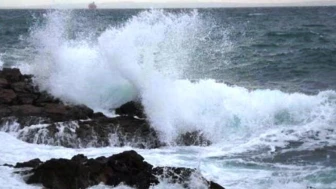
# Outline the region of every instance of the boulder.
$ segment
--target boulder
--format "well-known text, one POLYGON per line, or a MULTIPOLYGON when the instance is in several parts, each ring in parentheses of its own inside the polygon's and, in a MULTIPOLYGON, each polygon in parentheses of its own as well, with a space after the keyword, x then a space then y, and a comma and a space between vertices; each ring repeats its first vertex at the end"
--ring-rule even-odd
POLYGON ((151 185, 153 183, 157 184, 158 182, 155 176, 151 174, 153 166, 146 162, 145 162, 143 157, 138 154, 134 151, 125 151, 125 152, 118 154, 112 156, 108 158, 107 164, 107 168, 104 170, 105 174, 105 184, 107 185, 116 186, 122 183, 126 184, 126 185, 134 187, 138 189, 148 189, 151 185))
POLYGON ((144 109, 142 105, 141 104, 137 102, 131 101, 132 102, 128 102, 120 107, 116 109, 115 108, 115 113, 121 115, 132 116, 136 116, 140 118, 144 118, 146 117, 144 113, 144 109))

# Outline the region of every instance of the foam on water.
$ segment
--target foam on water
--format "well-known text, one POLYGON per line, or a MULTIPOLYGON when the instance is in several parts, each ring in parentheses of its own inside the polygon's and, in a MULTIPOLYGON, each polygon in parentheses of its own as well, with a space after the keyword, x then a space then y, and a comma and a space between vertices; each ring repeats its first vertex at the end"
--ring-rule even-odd
MULTIPOLYGON (((290 94, 275 90, 255 90, 251 91, 245 88, 218 83, 209 79, 203 79, 196 82, 189 81, 187 71, 198 68, 193 59, 197 54, 210 50, 201 48, 202 44, 206 43, 208 34, 216 24, 195 11, 178 13, 170 13, 160 10, 143 11, 120 26, 116 27, 109 27, 94 41, 86 39, 82 36, 78 38, 69 37, 69 20, 73 20, 71 12, 51 12, 45 15, 46 25, 36 27, 32 31, 31 37, 38 51, 31 71, 36 75, 36 81, 39 86, 56 96, 73 103, 83 103, 96 110, 108 111, 130 100, 137 98, 141 100, 152 126, 159 132, 162 141, 173 145, 178 136, 189 131, 200 131, 216 145, 223 147, 233 146, 245 149, 253 146, 266 145, 273 149, 277 146, 286 146, 289 141, 303 141, 307 147, 320 147, 324 145, 335 145, 335 132, 330 130, 335 122, 336 102, 336 93, 332 91, 325 91, 313 96, 298 93, 290 94), (317 132, 322 142, 312 139, 317 132)), ((226 51, 222 46, 211 46, 218 51, 226 51)), ((223 37, 221 43, 230 43, 223 37)))
MULTIPOLYGON (((208 179, 215 181, 227 188, 236 189, 244 189, 251 186, 255 186, 260 189, 275 188, 282 188, 283 185, 289 188, 305 188, 312 185, 319 188, 328 189, 335 188, 336 182, 330 182, 327 184, 321 184, 315 175, 326 175, 334 173, 329 169, 317 166, 309 166, 279 165, 255 164, 252 162, 246 162, 239 160, 212 159, 207 157, 209 152, 222 151, 218 148, 184 147, 169 147, 171 148, 146 150, 142 149, 134 149, 144 157, 146 161, 155 166, 174 166, 196 168, 208 179), (306 178, 312 178, 313 184, 306 178), (229 162, 232 162, 231 166, 229 162)), ((127 150, 133 149, 129 147, 118 148, 112 147, 98 148, 75 149, 43 145, 29 144, 18 140, 9 134, 0 132, 1 143, 0 144, 0 165, 5 163, 12 164, 33 159, 38 157, 43 161, 53 158, 65 158, 69 159, 76 154, 83 154, 91 158, 95 158, 101 156, 109 156, 127 150)), ((18 175, 13 174, 13 169, 11 168, 0 166, 0 183, 3 188, 17 188, 28 189, 41 188, 41 186, 28 185, 24 184, 23 179, 18 175)), ((189 188, 194 188, 201 189, 205 188, 203 181, 195 175, 189 183, 189 188)), ((184 188, 179 185, 174 184, 170 184, 168 180, 162 180, 159 185, 153 187, 153 189, 184 188)), ((92 189, 103 189, 114 188, 102 185, 92 187, 92 189)), ((118 186, 117 189, 127 189, 130 187, 122 186, 118 186)))

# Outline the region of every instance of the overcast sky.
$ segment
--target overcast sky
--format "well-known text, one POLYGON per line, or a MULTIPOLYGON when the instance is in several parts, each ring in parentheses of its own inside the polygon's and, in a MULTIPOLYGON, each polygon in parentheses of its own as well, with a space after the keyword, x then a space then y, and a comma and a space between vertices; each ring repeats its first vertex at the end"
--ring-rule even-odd
MULTIPOLYGON (((336 0, 324 0, 320 1, 316 0, 94 0, 98 6, 99 7, 107 8, 110 6, 114 7, 118 6, 125 7, 125 6, 140 5, 146 6, 155 5, 167 6, 168 7, 173 5, 176 6, 181 5, 181 7, 188 5, 198 5, 203 6, 206 4, 212 4, 216 6, 231 6, 229 5, 238 6, 271 5, 287 5, 291 4, 298 5, 336 5, 336 0)), ((93 0, 0 0, 0 8, 14 8, 12 7, 21 8, 37 7, 54 8, 60 7, 67 8, 78 8, 82 7, 85 8, 89 2, 92 2, 93 0)))

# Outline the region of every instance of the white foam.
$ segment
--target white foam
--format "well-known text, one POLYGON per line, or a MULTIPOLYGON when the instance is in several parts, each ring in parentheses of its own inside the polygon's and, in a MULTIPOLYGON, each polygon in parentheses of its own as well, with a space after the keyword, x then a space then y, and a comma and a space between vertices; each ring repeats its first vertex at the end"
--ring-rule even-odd
MULTIPOLYGON (((159 10, 153 10, 140 13, 118 27, 110 27, 100 35, 96 41, 87 40, 82 35, 78 40, 67 37, 67 30, 72 15, 68 12, 51 12, 46 15, 46 26, 34 28, 32 34, 32 40, 39 51, 32 69, 33 73, 37 76, 36 81, 41 88, 64 100, 79 104, 83 103, 96 110, 107 111, 135 98, 141 99, 152 126, 159 132, 161 140, 173 145, 177 136, 188 131, 200 131, 214 143, 223 146, 235 146, 239 145, 245 148, 255 145, 266 144, 272 147, 286 145, 289 140, 305 140, 307 131, 321 131, 328 130, 335 121, 335 91, 325 91, 313 96, 297 93, 289 94, 276 90, 256 90, 250 91, 242 87, 230 86, 207 79, 194 83, 186 79, 186 70, 198 68, 193 63, 193 57, 200 52, 200 44, 204 43, 213 23, 205 19, 196 11, 174 14, 159 10)), ((323 137, 326 140, 336 133, 330 133, 323 137)), ((329 145, 334 144, 333 140, 328 140, 329 145)), ((217 50, 224 51, 222 47, 217 50)))

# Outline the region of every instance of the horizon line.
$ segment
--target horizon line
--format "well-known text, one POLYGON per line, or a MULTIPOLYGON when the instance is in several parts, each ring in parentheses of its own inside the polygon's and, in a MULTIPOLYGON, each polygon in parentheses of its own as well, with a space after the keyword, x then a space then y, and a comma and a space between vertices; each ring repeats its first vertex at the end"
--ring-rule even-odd
MULTIPOLYGON (((264 8, 268 7, 270 8, 275 7, 273 8, 280 7, 331 7, 336 6, 336 2, 328 1, 317 2, 315 1, 311 1, 306 3, 299 2, 293 3, 233 3, 220 3, 210 2, 196 3, 192 2, 182 3, 174 3, 176 2, 169 3, 157 2, 159 3, 141 2, 123 2, 101 3, 96 3, 98 9, 149 9, 154 8, 167 9, 200 8, 259 8, 257 7, 264 8)), ((80 3, 72 3, 74 4, 52 5, 34 5, 22 7, 18 6, 6 7, 0 7, 0 9, 87 9, 88 4, 80 3)))

